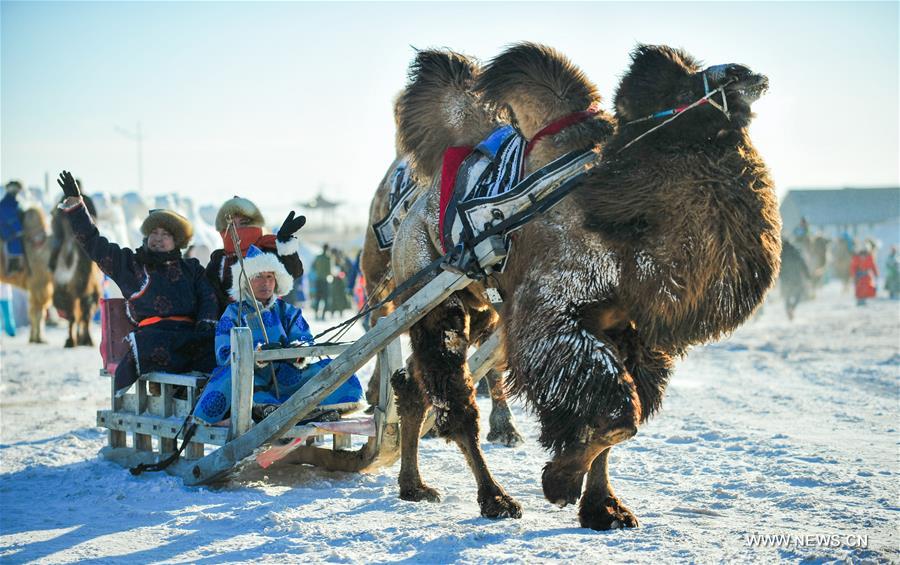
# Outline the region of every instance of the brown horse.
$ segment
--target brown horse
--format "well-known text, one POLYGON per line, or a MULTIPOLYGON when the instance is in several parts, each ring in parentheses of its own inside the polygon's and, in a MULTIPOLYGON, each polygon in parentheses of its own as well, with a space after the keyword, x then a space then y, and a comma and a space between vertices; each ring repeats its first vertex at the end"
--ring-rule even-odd
MULTIPOLYGON (((77 242, 69 221, 61 210, 57 209, 53 213, 52 230, 54 241, 54 248, 50 261, 54 282, 53 305, 68 319, 68 336, 64 346, 68 348, 78 345, 92 346, 93 342, 90 332, 90 325, 99 304, 101 274, 99 269, 84 250, 77 242)), ((96 215, 90 199, 85 196, 85 203, 92 216, 96 215)))
MULTIPOLYGON (((586 120, 569 120, 600 102, 595 86, 559 52, 541 45, 525 44, 512 47, 489 63, 475 84, 429 52, 419 53, 401 106, 400 149, 412 156, 419 177, 438 176, 445 148, 477 143, 492 129, 494 116, 505 111, 533 146, 524 166, 528 174, 563 154, 593 148, 603 159, 558 206, 517 230, 498 288, 504 299, 502 319, 512 387, 536 410, 541 424, 540 442, 554 454, 542 473, 545 498, 561 506, 581 499, 579 515, 582 526, 598 529, 637 525, 637 518, 615 497, 608 476, 609 449, 630 437, 659 407, 675 359, 691 345, 717 338, 741 325, 761 302, 777 274, 780 251, 780 222, 772 180, 749 140, 750 106, 767 87, 767 79, 740 65, 722 65, 703 70, 687 53, 662 46, 638 46, 616 92, 615 119, 596 109, 586 120), (695 102, 694 106, 670 125, 649 116, 695 102), (534 141, 548 124, 570 124, 534 141), (473 86, 482 99, 464 97, 461 86, 473 86)), ((439 495, 420 478, 417 462, 417 428, 427 405, 436 410, 438 433, 459 445, 478 483, 478 500, 484 517, 519 516, 522 509, 492 478, 478 445, 478 416, 464 354, 472 339, 472 322, 488 306, 481 286, 475 285, 455 294, 411 328, 412 354, 410 382, 396 385, 402 435, 400 497, 409 500, 437 500, 439 495)), ((398 284, 441 255, 437 225, 439 195, 434 188, 416 202, 398 230, 391 262, 398 284)))
POLYGON ((4 246, 0 244, 0 281, 22 288, 29 292, 29 320, 30 326, 29 343, 46 343, 43 336, 44 322, 53 292, 52 275, 48 267, 50 249, 45 216, 39 208, 33 207, 25 210, 22 218, 23 240, 25 255, 25 269, 10 273, 5 272, 6 260, 4 246))

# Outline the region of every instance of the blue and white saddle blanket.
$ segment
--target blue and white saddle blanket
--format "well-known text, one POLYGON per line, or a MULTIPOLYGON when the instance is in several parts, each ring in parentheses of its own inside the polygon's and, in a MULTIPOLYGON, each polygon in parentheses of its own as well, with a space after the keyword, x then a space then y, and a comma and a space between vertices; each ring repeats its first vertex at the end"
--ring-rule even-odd
POLYGON ((389 210, 387 216, 373 225, 373 229, 380 249, 384 250, 391 247, 394 239, 396 229, 411 205, 419 191, 407 159, 400 160, 390 177, 389 210))
POLYGON ((445 209, 441 211, 443 218, 441 224, 443 228, 441 235, 445 249, 450 249, 471 238, 482 226, 469 226, 458 213, 459 207, 464 204, 477 206, 480 201, 494 199, 515 187, 522 177, 525 147, 527 140, 511 124, 496 129, 474 148, 472 152, 459 167, 454 184, 452 194, 445 209))

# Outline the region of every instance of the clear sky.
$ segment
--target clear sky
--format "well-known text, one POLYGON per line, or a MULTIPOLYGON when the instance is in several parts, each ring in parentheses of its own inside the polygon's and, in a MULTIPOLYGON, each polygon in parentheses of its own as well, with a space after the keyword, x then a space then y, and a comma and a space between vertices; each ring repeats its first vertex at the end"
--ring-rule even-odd
POLYGON ((151 3, 1 2, 0 180, 16 178, 37 186, 65 167, 84 179, 88 191, 125 192, 137 188, 137 144, 116 129, 135 130, 139 121, 143 132, 143 173, 145 193, 180 192, 214 204, 238 192, 268 206, 310 199, 320 190, 363 211, 394 154, 391 98, 403 87, 414 47, 449 47, 487 61, 510 43, 526 40, 546 43, 566 53, 598 85, 608 109, 617 81, 627 66, 629 51, 639 42, 681 46, 707 64, 741 62, 770 77, 770 92, 754 105, 758 116, 751 129, 755 142, 771 168, 782 195, 789 188, 892 185, 900 183, 898 2, 395 3, 167 2, 151 3))

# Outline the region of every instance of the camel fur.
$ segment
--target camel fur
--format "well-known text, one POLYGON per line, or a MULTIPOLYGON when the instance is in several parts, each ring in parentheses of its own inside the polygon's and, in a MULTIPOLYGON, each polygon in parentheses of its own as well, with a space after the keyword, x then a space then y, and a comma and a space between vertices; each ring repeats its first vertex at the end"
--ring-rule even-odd
MULTIPOLYGON (((370 228, 366 233, 360 262, 365 282, 367 299, 370 304, 377 304, 386 298, 396 287, 391 269, 391 249, 380 249, 374 230, 370 228)), ((524 440, 515 425, 512 413, 509 407, 502 372, 492 368, 486 376, 493 407, 489 419, 490 429, 487 436, 489 442, 511 447, 521 444, 524 440)), ((399 153, 378 186, 370 206, 369 217, 369 227, 388 215, 392 177, 405 158, 399 153)), ((377 366, 369 382, 366 393, 367 400, 372 407, 377 404, 379 399, 380 371, 377 366)), ((391 313, 396 307, 395 302, 390 301, 371 312, 369 319, 370 326, 374 326, 378 319, 391 313)), ((416 179, 414 192, 408 201, 412 202, 426 192, 426 185, 416 179)), ((399 121, 401 97, 397 97, 394 107, 395 121, 399 121)), ((476 74, 478 68, 472 68, 470 72, 476 74)), ((468 63, 475 67, 475 62, 469 59, 468 63)))
MULTIPOLYGON (((57 247, 51 260, 54 283, 53 304, 68 320, 68 335, 64 347, 74 347, 80 345, 94 346, 90 331, 90 325, 99 304, 101 273, 98 267, 78 243, 69 221, 61 210, 57 209, 53 214, 52 231, 57 247)), ((92 217, 96 217, 93 205, 89 198, 84 196, 85 203, 92 217)))
MULTIPOLYGON (((496 279, 504 301, 502 320, 511 387, 537 412, 541 425, 540 441, 553 455, 541 475, 545 498, 561 506, 580 500, 579 518, 582 526, 600 530, 638 524, 636 517, 615 496, 608 477, 609 448, 635 435, 640 424, 658 410, 675 360, 692 345, 715 339, 737 328, 761 302, 778 272, 781 228, 774 188, 766 168, 749 140, 750 105, 767 87, 767 79, 740 65, 717 66, 705 73, 710 89, 724 88, 730 117, 709 104, 692 109, 667 126, 650 132, 659 122, 631 122, 662 110, 684 106, 705 96, 704 71, 687 53, 666 46, 638 46, 615 94, 615 118, 603 112, 537 141, 524 166, 528 174, 566 152, 593 148, 602 159, 576 189, 551 210, 515 232, 505 271, 496 279)), ((483 138, 498 115, 510 118, 528 138, 558 119, 599 102, 597 90, 571 62, 552 48, 526 43, 509 48, 486 67, 474 87, 489 111, 465 131, 431 125, 422 116, 460 115, 445 110, 447 95, 415 96, 417 83, 430 73, 428 66, 417 60, 400 119, 401 150, 411 153, 421 178, 439 173, 437 157, 448 146, 472 144, 483 138)), ((482 516, 520 516, 521 508, 492 479, 478 447, 477 413, 465 364, 464 349, 471 340, 470 321, 486 303, 478 284, 455 294, 411 329, 413 355, 407 391, 397 391, 404 436, 400 475, 401 499, 437 499, 437 492, 422 481, 417 468, 416 444, 406 432, 420 419, 421 405, 431 405, 437 412, 439 433, 460 445, 476 478, 482 516)), ((440 255, 437 228, 438 193, 433 189, 417 201, 397 232, 391 263, 399 283, 440 255)), ((477 102, 466 116, 485 111, 477 102)))

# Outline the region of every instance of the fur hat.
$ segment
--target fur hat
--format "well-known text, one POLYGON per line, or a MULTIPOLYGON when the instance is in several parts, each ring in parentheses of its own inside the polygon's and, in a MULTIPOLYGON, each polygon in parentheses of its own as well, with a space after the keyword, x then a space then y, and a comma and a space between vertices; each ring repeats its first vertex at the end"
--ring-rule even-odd
MULTIPOLYGON (((254 245, 250 245, 243 261, 244 268, 248 280, 263 272, 274 272, 276 280, 274 295, 280 297, 290 292, 293 288, 294 279, 287 271, 275 253, 264 252, 254 245)), ((241 276, 241 264, 239 260, 231 266, 232 286, 228 293, 236 301, 240 299, 239 283, 244 285, 244 296, 248 297, 253 295, 252 291, 243 280, 241 276)))
POLYGON ((149 214, 142 224, 140 229, 143 236, 147 237, 151 231, 157 228, 162 228, 172 234, 176 248, 181 249, 186 248, 193 235, 193 229, 192 225, 188 219, 173 211, 162 209, 153 209, 149 214))
POLYGON ((249 219, 248 226, 265 227, 265 222, 264 217, 256 205, 247 199, 235 196, 223 203, 216 216, 215 225, 217 231, 222 232, 226 230, 227 224, 227 216, 232 215, 242 215, 249 219))

